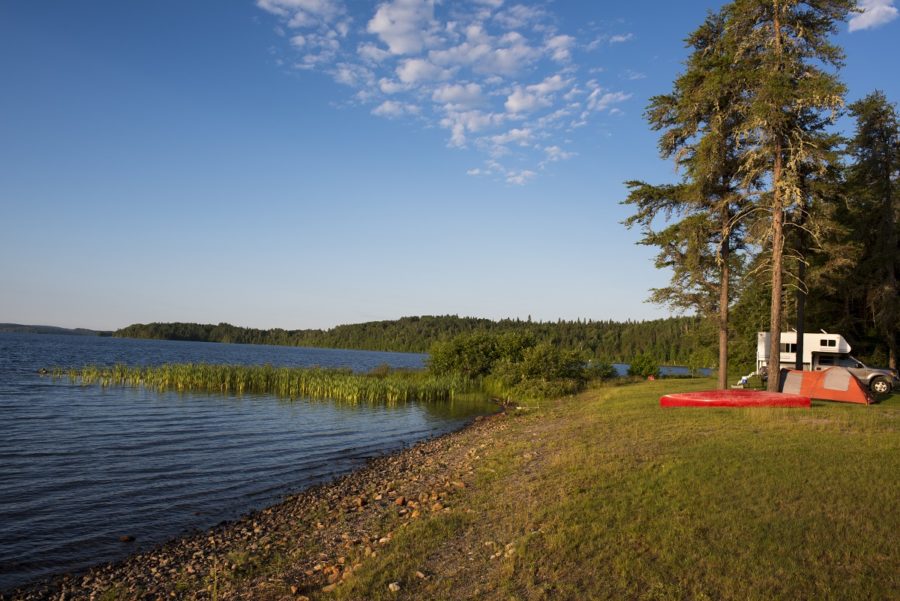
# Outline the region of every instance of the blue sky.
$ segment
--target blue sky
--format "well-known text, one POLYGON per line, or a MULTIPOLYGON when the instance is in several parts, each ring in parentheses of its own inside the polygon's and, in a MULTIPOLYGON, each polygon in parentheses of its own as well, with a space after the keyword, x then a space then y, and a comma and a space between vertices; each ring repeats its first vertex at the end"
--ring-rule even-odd
MULTIPOLYGON (((665 308, 645 303, 649 288, 666 284, 669 275, 652 267, 652 250, 634 244, 640 235, 619 225, 628 212, 619 205, 627 178, 659 182, 676 178, 672 165, 657 158, 656 137, 641 117, 650 95, 668 92, 686 54, 682 41, 718 2, 595 2, 288 0, 39 2, 10 0, 0 7, 0 321, 108 328, 149 321, 221 322, 254 327, 310 328, 427 313, 542 319, 645 319, 668 315, 665 308)), ((900 23, 892 0, 866 0, 864 11, 836 37, 846 50, 848 63, 842 73, 851 101, 877 89, 900 101, 900 23)))

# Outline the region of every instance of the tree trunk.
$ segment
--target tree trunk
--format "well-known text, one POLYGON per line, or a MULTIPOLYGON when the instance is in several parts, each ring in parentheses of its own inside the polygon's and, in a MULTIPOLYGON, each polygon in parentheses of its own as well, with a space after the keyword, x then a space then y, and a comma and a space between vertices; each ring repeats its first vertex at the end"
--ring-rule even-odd
POLYGON ((796 296, 796 322, 795 327, 797 334, 795 369, 804 370, 803 361, 805 322, 805 307, 808 291, 806 284, 806 264, 805 260, 806 248, 806 225, 807 205, 800 208, 798 235, 798 253, 799 257, 798 270, 798 286, 796 296))
POLYGON ((729 226, 730 216, 727 207, 722 210, 722 229, 720 247, 720 289, 718 326, 719 348, 718 375, 717 389, 724 390, 728 388, 728 330, 729 308, 729 287, 730 281, 729 258, 730 253, 729 234, 729 226))
POLYGON ((769 355, 767 367, 768 376, 767 391, 777 392, 779 388, 780 372, 780 340, 782 313, 782 298, 783 228, 784 216, 780 186, 780 182, 782 166, 781 144, 778 140, 775 145, 775 160, 773 172, 772 243, 772 279, 770 321, 770 334, 769 355))
MULTIPOLYGON (((768 377, 767 390, 771 392, 778 392, 780 381, 780 342, 782 307, 782 294, 783 230, 784 216, 781 192, 782 160, 782 135, 780 131, 774 131, 774 160, 772 182, 773 193, 772 222, 772 276, 769 356, 767 366, 768 377)), ((773 27, 775 53, 777 58, 777 67, 780 71, 782 54, 781 41, 780 12, 779 2, 775 0, 773 27)))

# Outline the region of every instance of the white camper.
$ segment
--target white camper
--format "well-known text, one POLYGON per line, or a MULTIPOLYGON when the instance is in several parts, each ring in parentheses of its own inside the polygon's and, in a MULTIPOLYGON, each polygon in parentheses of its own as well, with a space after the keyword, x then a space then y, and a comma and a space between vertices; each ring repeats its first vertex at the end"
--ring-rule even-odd
MULTIPOLYGON (((852 374, 877 394, 889 393, 895 388, 900 388, 900 379, 896 371, 869 367, 850 355, 851 346, 842 335, 823 332, 817 333, 804 333, 802 338, 803 346, 802 353, 803 371, 819 371, 835 367, 847 368, 852 374)), ((779 368, 796 369, 798 332, 781 332, 779 368)), ((768 375, 769 343, 770 337, 768 332, 757 332, 757 343, 756 372, 765 379, 768 375)))
MULTIPOLYGON (((804 370, 815 370, 818 365, 818 356, 822 354, 832 355, 845 355, 850 353, 852 346, 839 334, 821 333, 804 333, 802 339, 803 345, 802 358, 804 370)), ((780 367, 794 370, 796 363, 796 355, 798 343, 798 332, 781 332, 780 347, 780 367)), ((770 336, 768 332, 757 332, 757 352, 756 361, 757 373, 763 367, 767 367, 769 362, 769 348, 770 336)))

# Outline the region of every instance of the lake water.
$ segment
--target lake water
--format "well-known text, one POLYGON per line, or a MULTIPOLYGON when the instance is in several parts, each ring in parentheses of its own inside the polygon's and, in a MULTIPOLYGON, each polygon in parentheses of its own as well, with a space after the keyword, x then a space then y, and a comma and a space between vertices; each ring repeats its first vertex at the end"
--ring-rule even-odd
POLYGON ((489 403, 413 404, 397 407, 350 406, 321 402, 285 401, 269 396, 161 393, 140 389, 86 387, 37 375, 41 368, 123 363, 133 365, 191 362, 337 367, 366 371, 383 363, 396 367, 422 367, 426 355, 323 349, 0 333, 0 591, 40 578, 118 559, 195 529, 202 529, 278 501, 281 497, 359 467, 368 459, 459 428, 473 418, 493 410, 489 403), (119 543, 122 534, 136 537, 136 543, 119 543))

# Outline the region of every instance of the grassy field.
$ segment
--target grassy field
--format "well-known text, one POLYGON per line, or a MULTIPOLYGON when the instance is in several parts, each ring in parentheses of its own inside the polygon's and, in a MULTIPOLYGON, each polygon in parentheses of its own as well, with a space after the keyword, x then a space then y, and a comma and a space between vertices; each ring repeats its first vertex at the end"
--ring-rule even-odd
POLYGON ((320 598, 377 599, 900 599, 900 506, 900 396, 870 407, 818 402, 810 409, 662 409, 657 405, 660 394, 714 387, 712 380, 664 380, 624 386, 608 386, 520 413, 492 442, 470 450, 477 460, 472 482, 451 510, 435 513, 400 528, 389 545, 369 559, 332 593, 322 593, 320 598))

